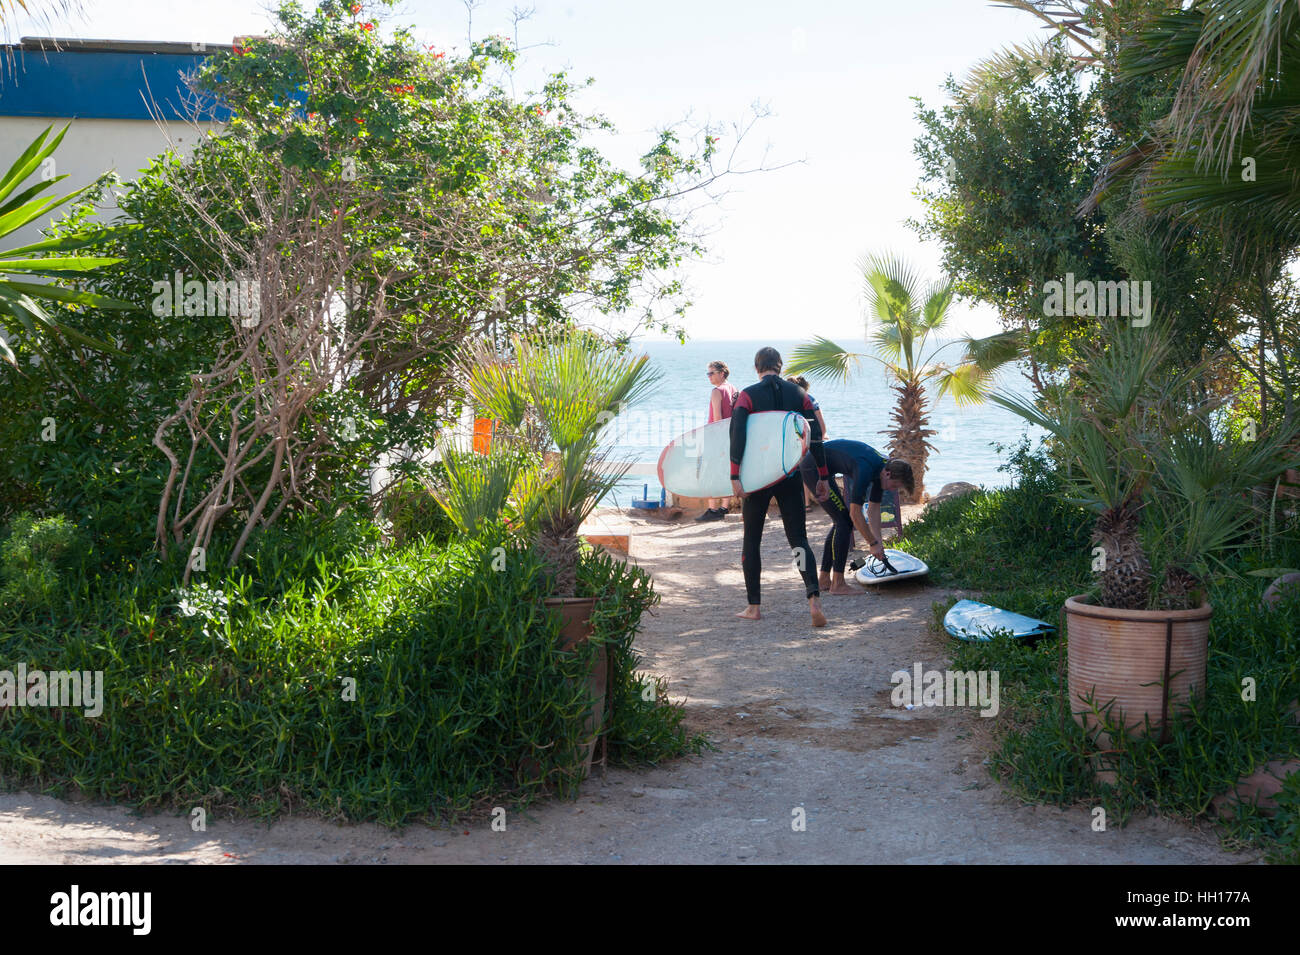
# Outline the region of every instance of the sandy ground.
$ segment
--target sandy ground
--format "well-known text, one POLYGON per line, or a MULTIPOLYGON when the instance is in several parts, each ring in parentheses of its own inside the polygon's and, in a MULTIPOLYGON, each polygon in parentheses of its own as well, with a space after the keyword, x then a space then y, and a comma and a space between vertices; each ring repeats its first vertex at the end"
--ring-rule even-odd
MULTIPOLYGON (((745 602, 740 568, 740 518, 700 525, 609 516, 607 522, 633 526, 632 558, 652 572, 663 600, 637 641, 649 671, 668 677, 672 695, 686 703, 689 725, 712 736, 717 749, 654 769, 596 771, 575 801, 553 802, 505 817, 505 831, 495 831, 486 817, 452 830, 413 826, 397 832, 372 825, 339 825, 312 818, 289 818, 269 827, 250 820, 208 819, 207 832, 195 833, 184 816, 136 816, 123 809, 21 793, 0 795, 0 863, 131 863, 738 863, 1250 863, 1257 855, 1222 851, 1211 829, 1151 817, 1095 831, 1093 807, 1059 810, 1023 805, 1001 789, 982 766, 993 721, 961 708, 900 709, 890 705, 891 673, 922 663, 926 669, 946 667, 946 639, 930 631, 931 605, 948 593, 922 584, 900 583, 864 595, 825 597, 830 626, 815 631, 775 512, 765 535, 764 620, 754 623, 733 617, 745 602)), ((810 515, 810 536, 818 556, 827 521, 810 515)))

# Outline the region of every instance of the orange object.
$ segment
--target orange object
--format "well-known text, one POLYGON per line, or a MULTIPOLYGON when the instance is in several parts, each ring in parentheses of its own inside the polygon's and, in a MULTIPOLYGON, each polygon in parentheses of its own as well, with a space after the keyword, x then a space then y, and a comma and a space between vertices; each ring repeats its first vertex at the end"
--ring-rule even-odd
POLYGON ((474 451, 485 456, 489 454, 494 430, 494 421, 489 418, 476 418, 474 423, 472 446, 474 451))

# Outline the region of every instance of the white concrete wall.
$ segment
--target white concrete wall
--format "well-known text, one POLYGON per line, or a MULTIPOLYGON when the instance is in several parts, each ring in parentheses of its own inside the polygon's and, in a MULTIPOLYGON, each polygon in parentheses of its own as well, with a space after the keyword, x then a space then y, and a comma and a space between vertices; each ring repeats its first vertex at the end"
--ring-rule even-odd
MULTIPOLYGON (((69 176, 43 195, 65 195, 89 184, 105 172, 114 168, 123 180, 134 180, 150 160, 167 149, 169 136, 179 153, 187 154, 193 149, 200 132, 221 125, 216 123, 200 124, 197 128, 178 121, 162 124, 150 120, 84 119, 0 116, 0 170, 6 170, 46 127, 52 127, 51 138, 67 123, 71 124, 62 142, 52 157, 55 162, 54 174, 69 176)), ((3 240, 8 248, 39 241, 41 229, 48 227, 51 219, 61 217, 66 207, 60 207, 3 240)), ((116 207, 111 204, 101 210, 101 218, 112 219, 116 207)), ((34 177, 26 181, 29 186, 36 181, 34 177)))

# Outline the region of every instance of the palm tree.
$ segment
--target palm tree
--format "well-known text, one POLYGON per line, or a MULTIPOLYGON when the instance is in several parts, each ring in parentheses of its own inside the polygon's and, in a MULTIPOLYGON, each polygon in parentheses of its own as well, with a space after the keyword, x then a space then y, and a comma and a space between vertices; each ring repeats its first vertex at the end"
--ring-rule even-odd
POLYGON ((1119 79, 1128 81, 1172 70, 1183 73, 1170 113, 1150 129, 1147 135, 1111 160, 1084 207, 1091 210, 1115 186, 1138 178, 1144 207, 1202 225, 1231 225, 1238 232, 1282 237, 1292 246, 1300 243, 1300 182, 1293 160, 1300 132, 1300 5, 1272 0, 1202 0, 1185 10, 1176 10, 1154 19, 1136 39, 1120 48, 1119 79))
POLYGON ((1244 532, 1254 516, 1245 502, 1251 487, 1274 479, 1297 455, 1284 449, 1296 437, 1295 421, 1286 421, 1251 442, 1232 443, 1216 433, 1211 415, 1231 398, 1207 396, 1197 384, 1214 362, 1212 357, 1182 368, 1171 357, 1169 329, 1154 325, 1148 329, 1124 326, 1107 330, 1099 342, 1085 345, 1069 382, 1054 388, 1048 411, 1020 396, 994 394, 991 400, 1051 433, 1066 467, 1066 499, 1095 513, 1093 543, 1101 546, 1101 604, 1118 609, 1191 609, 1213 570, 1223 568, 1222 558, 1248 539, 1244 532))
POLYGON ((902 258, 888 254, 868 257, 861 264, 868 307, 868 340, 874 342, 877 355, 854 354, 822 336, 793 350, 789 369, 793 373, 822 376, 847 382, 863 358, 882 364, 898 396, 892 415, 893 427, 880 433, 890 436, 889 455, 910 462, 915 478, 914 501, 925 501, 924 478, 929 452, 936 449, 926 439, 937 432, 929 428, 926 385, 937 380, 939 397, 950 393, 959 406, 978 404, 988 395, 996 369, 1020 354, 1020 334, 1006 331, 982 340, 964 336, 965 354, 956 365, 936 360, 938 354, 956 342, 926 350, 928 339, 945 328, 954 291, 952 280, 945 279, 927 284, 902 258))
MULTIPOLYGON (((91 348, 121 354, 115 346, 88 336, 52 318, 37 300, 44 300, 88 307, 130 309, 137 306, 105 296, 58 285, 22 280, 40 277, 58 279, 74 278, 101 267, 120 263, 122 259, 64 254, 92 243, 83 233, 46 240, 0 252, 0 331, 0 357, 17 368, 16 358, 8 343, 8 337, 21 330, 27 334, 33 351, 48 359, 44 343, 51 338, 69 340, 91 348)), ((48 143, 44 142, 53 127, 47 127, 0 178, 0 240, 84 192, 85 188, 62 197, 38 197, 40 193, 66 178, 66 174, 45 179, 15 194, 21 184, 35 173, 59 145, 68 129, 67 125, 48 143)), ((103 241, 107 231, 101 230, 93 241, 103 241)))
POLYGON ((82 5, 80 0, 59 0, 55 3, 39 4, 31 0, 0 0, 0 28, 3 28, 3 36, 8 39, 10 25, 19 13, 30 16, 36 24, 50 24, 50 14, 54 11, 47 8, 57 8, 58 12, 68 15, 82 13, 82 5))
POLYGON ((655 381, 646 356, 628 356, 591 333, 571 329, 555 333, 513 337, 513 363, 495 354, 485 342, 472 343, 461 356, 468 391, 478 409, 499 423, 490 458, 452 460, 445 469, 447 485, 437 496, 449 515, 467 533, 498 508, 533 535, 536 549, 553 580, 555 597, 575 596, 580 527, 606 493, 617 485, 632 463, 612 461, 610 450, 601 447, 601 431, 620 411, 643 396, 655 381))
POLYGON ((1283 419, 1295 411, 1297 383, 1288 355, 1294 350, 1279 322, 1275 285, 1300 243, 1300 179, 1294 161, 1300 133, 1300 5, 1263 0, 1201 0, 1185 10, 1176 9, 1153 19, 1137 37, 1119 47, 1118 81, 1136 83, 1154 74, 1181 74, 1169 114, 1151 125, 1140 139, 1112 157, 1080 211, 1094 211, 1103 199, 1121 189, 1134 189, 1145 214, 1163 217, 1178 226, 1217 231, 1226 237, 1234 268, 1250 274, 1247 285, 1260 293, 1252 311, 1259 328, 1258 377, 1261 415, 1266 418, 1270 395, 1277 395, 1283 419))
POLYGON ((1011 45, 977 63, 969 72, 962 85, 963 93, 973 98, 1027 67, 1034 76, 1041 75, 1052 58, 1052 45, 1059 43, 1068 47, 1072 68, 1077 72, 1097 65, 1101 60, 1105 42, 1105 24, 1114 18, 1113 4, 1104 0, 1003 0, 995 5, 1027 12, 1044 22, 1043 29, 1051 32, 1047 39, 1011 45))

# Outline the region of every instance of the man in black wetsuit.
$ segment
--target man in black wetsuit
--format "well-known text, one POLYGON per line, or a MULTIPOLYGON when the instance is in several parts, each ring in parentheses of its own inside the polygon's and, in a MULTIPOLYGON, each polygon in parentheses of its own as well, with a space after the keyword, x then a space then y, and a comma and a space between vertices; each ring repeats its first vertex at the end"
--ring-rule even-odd
POLYGON ((777 498, 787 539, 794 552, 796 563, 805 583, 813 625, 819 627, 827 624, 820 603, 820 592, 814 558, 808 543, 802 484, 797 470, 776 484, 762 490, 747 492, 739 482, 740 465, 744 455, 749 414, 758 412, 781 411, 800 413, 806 418, 811 429, 810 453, 820 476, 815 492, 820 501, 828 494, 821 429, 816 419, 811 401, 801 388, 779 377, 784 362, 776 348, 764 347, 755 355, 755 367, 761 381, 742 390, 733 406, 730 433, 731 449, 730 454, 733 495, 743 498, 744 542, 742 560, 748 604, 737 616, 756 620, 760 618, 761 536, 770 501, 777 498))
MULTIPOLYGON (((832 475, 829 481, 830 492, 821 504, 834 523, 825 541, 819 586, 832 594, 857 594, 862 592, 845 583, 844 574, 855 528, 863 535, 873 556, 883 558, 884 554, 880 521, 882 491, 914 490, 914 479, 910 464, 900 459, 886 460, 873 448, 860 441, 839 439, 824 443, 826 469, 832 475), (834 474, 843 474, 845 487, 842 492, 835 482, 834 474), (864 503, 868 506, 865 518, 863 512, 864 503)), ((804 484, 811 489, 820 479, 821 471, 810 453, 801 461, 800 470, 804 484)))

